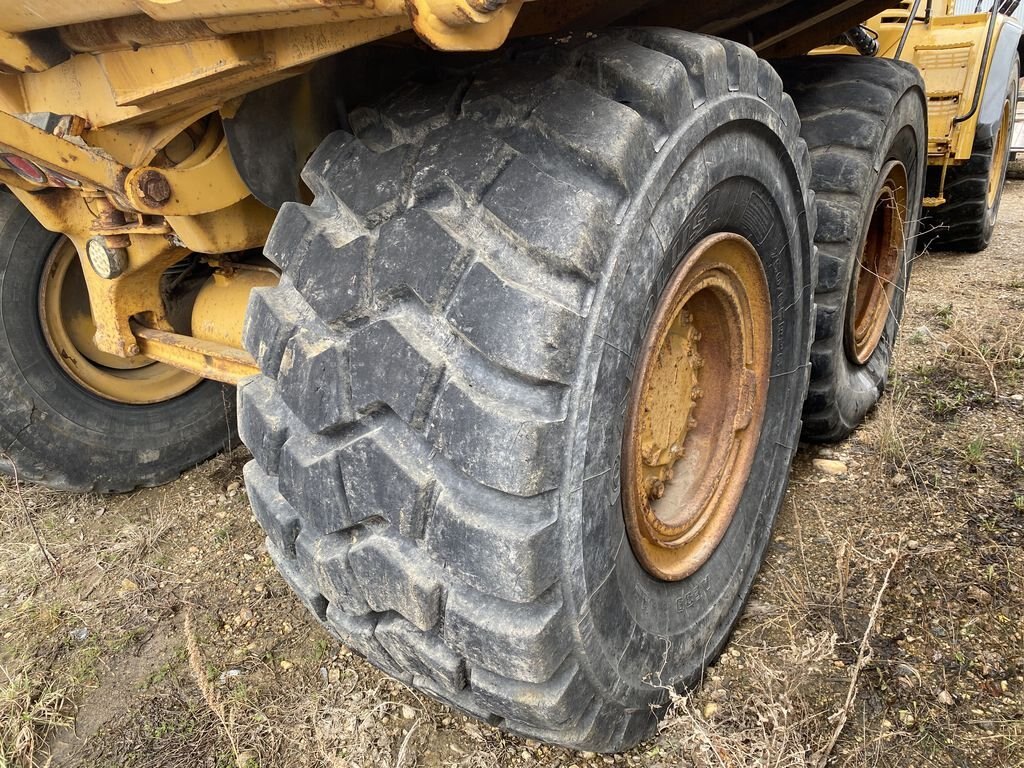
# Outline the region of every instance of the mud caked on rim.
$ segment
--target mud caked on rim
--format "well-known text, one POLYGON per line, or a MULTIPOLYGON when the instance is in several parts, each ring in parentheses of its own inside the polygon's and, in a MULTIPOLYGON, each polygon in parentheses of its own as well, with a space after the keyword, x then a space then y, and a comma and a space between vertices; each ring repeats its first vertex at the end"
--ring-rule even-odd
POLYGON ((863 365, 872 357, 882 336, 892 310, 893 300, 906 248, 907 196, 908 178, 905 166, 894 159, 884 166, 865 240, 858 269, 854 273, 850 293, 844 342, 847 353, 853 362, 863 365))
POLYGON ((40 281, 38 302, 41 326, 46 343, 58 364, 75 383, 97 396, 119 403, 134 405, 152 404, 171 400, 198 386, 202 378, 140 355, 124 358, 103 352, 94 341, 96 326, 92 317, 88 292, 79 257, 74 244, 65 236, 56 241, 47 258, 40 281))
POLYGON ((766 279, 756 250, 743 236, 722 232, 705 238, 684 258, 661 297, 646 337, 631 393, 623 447, 623 508, 633 552, 648 573, 659 579, 676 581, 691 575, 709 558, 731 522, 753 462, 765 406, 771 347, 771 304, 766 279))

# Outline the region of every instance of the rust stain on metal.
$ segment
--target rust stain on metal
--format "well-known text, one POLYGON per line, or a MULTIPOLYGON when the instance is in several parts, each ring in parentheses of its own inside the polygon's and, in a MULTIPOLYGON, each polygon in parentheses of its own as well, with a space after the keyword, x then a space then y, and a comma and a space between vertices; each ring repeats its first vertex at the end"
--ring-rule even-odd
POLYGON ((902 256, 906 246, 908 178, 905 167, 897 161, 891 161, 883 169, 862 251, 858 269, 849 299, 853 303, 847 314, 847 325, 844 338, 847 355, 859 365, 866 364, 873 354, 881 338, 891 312, 890 308, 896 290, 902 256))
POLYGON ((743 237, 727 233, 713 235, 700 242, 682 261, 660 299, 643 345, 631 396, 623 448, 623 508, 630 541, 637 558, 648 572, 662 580, 679 580, 695 572, 710 556, 731 523, 754 458, 767 396, 771 345, 771 310, 766 279, 757 252, 743 237))
POLYGON ((205 378, 236 386, 246 378, 259 374, 259 369, 254 359, 244 351, 227 345, 146 327, 133 322, 132 329, 142 354, 150 358, 205 378))
POLYGON ((137 177, 136 184, 140 194, 147 204, 157 207, 167 202, 171 196, 171 187, 165 176, 156 170, 149 169, 144 171, 137 177))

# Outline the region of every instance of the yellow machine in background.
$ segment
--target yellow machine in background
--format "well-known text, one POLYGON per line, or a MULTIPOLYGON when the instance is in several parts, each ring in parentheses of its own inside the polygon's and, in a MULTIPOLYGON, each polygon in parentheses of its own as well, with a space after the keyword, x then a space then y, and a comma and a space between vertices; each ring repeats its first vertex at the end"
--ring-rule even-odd
MULTIPOLYGON (((933 211, 931 223, 934 230, 927 239, 937 246, 960 250, 977 250, 987 245, 997 214, 1016 109, 1016 82, 1019 75, 1021 24, 1009 14, 1016 11, 1018 3, 993 1, 984 12, 981 4, 952 1, 902 2, 899 10, 888 10, 868 20, 862 28, 866 35, 862 40, 876 56, 911 62, 921 73, 927 89, 929 128, 928 156, 931 169, 924 207, 933 211), (965 175, 959 171, 974 158, 980 167, 965 175)), ((820 49, 821 53, 851 52, 851 45, 832 45, 820 49)))

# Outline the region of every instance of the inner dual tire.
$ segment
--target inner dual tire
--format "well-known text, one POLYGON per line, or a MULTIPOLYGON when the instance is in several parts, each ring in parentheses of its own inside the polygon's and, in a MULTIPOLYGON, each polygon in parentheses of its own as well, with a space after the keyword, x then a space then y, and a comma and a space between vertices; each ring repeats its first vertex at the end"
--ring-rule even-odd
POLYGON ((775 71, 744 46, 684 32, 650 29, 537 43, 457 80, 434 73, 349 118, 355 134, 333 133, 303 171, 315 203, 282 207, 266 251, 285 271, 280 286, 253 292, 245 340, 264 373, 240 388, 240 432, 255 458, 245 471, 249 494, 275 562, 308 607, 337 637, 385 671, 465 712, 522 734, 582 749, 616 752, 651 734, 670 690, 694 683, 726 643, 765 552, 798 439, 811 339, 814 208, 799 118, 775 71))
POLYGON ((815 236, 819 259, 814 298, 816 306, 815 339, 811 354, 811 379, 803 416, 803 439, 830 443, 848 437, 879 399, 886 386, 904 308, 918 232, 927 160, 926 96, 919 72, 907 63, 853 56, 808 56, 775 64, 802 117, 802 134, 810 152, 818 225, 815 236))

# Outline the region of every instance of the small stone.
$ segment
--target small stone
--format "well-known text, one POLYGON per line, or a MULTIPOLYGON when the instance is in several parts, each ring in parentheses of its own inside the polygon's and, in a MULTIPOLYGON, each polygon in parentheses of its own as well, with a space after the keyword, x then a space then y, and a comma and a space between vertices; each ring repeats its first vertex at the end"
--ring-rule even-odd
POLYGON ((253 620, 254 616, 252 610, 247 607, 243 607, 239 613, 239 619, 240 623, 244 624, 248 622, 253 620))
POLYGON ((1015 394, 1010 396, 1010 399, 1016 402, 1024 402, 1024 394, 1015 394))
POLYGON ((69 636, 72 641, 79 643, 85 642, 89 635, 89 631, 87 627, 82 627, 69 632, 69 636))
POLYGON ((126 593, 138 591, 139 587, 138 584, 131 580, 127 579, 123 579, 120 585, 119 592, 126 593))
POLYGON ((238 491, 240 487, 240 482, 234 481, 227 485, 226 490, 229 494, 233 493, 238 491))
POLYGON ((402 705, 401 710, 401 714, 403 719, 407 720, 411 720, 415 718, 416 714, 416 710, 412 707, 408 705, 402 705))
POLYGON ((705 705, 702 711, 702 714, 705 720, 709 720, 714 717, 714 716, 718 710, 718 705, 714 702, 710 702, 705 705))
POLYGON ((836 476, 846 475, 848 469, 847 465, 841 461, 833 459, 815 458, 813 462, 814 467, 825 474, 836 476))
POLYGON ((949 692, 944 690, 939 693, 937 697, 937 701, 944 706, 952 706, 954 702, 953 698, 949 692))
POLYGON ((898 714, 900 722, 906 726, 910 726, 915 723, 915 719, 912 713, 907 710, 899 710, 898 714))
POLYGON ((907 542, 907 549, 911 551, 918 551, 921 547, 920 543, 916 540, 912 539, 907 542))
POLYGON ((898 472, 892 477, 891 482, 893 486, 897 487, 901 486, 907 482, 908 478, 905 474, 898 472))
POLYGON ((971 599, 983 605, 991 605, 993 601, 992 595, 986 591, 972 584, 967 590, 967 596, 971 599))
POLYGON ((294 665, 292 662, 285 660, 280 660, 279 665, 282 669, 286 671, 292 669, 294 665))

